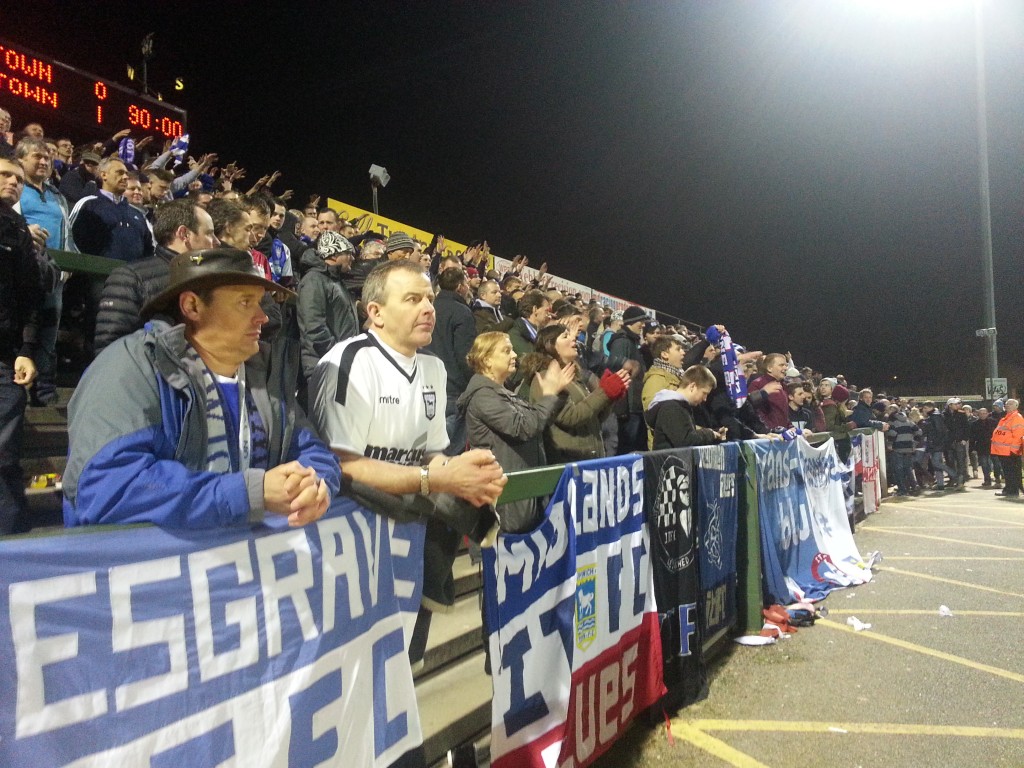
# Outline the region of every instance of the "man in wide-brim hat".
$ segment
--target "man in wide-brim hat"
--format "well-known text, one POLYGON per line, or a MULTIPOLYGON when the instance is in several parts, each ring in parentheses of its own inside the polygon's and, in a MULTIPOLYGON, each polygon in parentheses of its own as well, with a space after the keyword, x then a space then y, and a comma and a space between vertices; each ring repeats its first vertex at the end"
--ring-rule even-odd
POLYGON ((149 522, 172 528, 209 528, 260 523, 267 513, 287 516, 290 525, 302 525, 319 519, 340 487, 340 471, 334 457, 318 437, 294 399, 296 367, 282 351, 260 342, 261 328, 269 320, 259 304, 268 290, 290 297, 292 292, 260 276, 247 252, 231 248, 215 248, 178 254, 171 262, 169 287, 145 304, 140 312, 146 327, 106 347, 84 375, 69 405, 70 454, 63 482, 65 525, 149 522))

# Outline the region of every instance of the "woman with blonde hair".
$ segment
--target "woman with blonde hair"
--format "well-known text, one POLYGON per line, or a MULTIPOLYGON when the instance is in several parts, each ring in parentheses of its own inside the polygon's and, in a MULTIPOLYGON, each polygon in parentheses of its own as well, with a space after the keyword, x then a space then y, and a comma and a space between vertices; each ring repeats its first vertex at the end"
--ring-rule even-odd
MULTIPOLYGON (((545 369, 534 374, 541 395, 536 403, 530 403, 505 388, 504 383, 516 369, 516 354, 507 333, 488 332, 478 335, 466 359, 474 373, 457 405, 466 419, 469 447, 490 449, 503 469, 508 473, 547 464, 543 444, 544 429, 561 409, 565 401, 565 390, 575 377, 574 365, 561 366, 554 361, 545 369)), ((502 532, 520 533, 532 530, 540 522, 543 511, 537 498, 498 505, 497 511, 502 532)))

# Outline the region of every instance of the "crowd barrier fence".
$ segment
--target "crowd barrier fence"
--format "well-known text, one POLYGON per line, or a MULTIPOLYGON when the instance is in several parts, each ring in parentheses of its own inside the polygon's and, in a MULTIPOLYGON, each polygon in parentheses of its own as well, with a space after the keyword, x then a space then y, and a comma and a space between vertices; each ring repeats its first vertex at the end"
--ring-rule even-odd
MULTIPOLYGON (((417 563, 422 554, 415 535, 340 497, 322 521, 302 529, 289 529, 277 519, 251 531, 169 531, 150 526, 102 526, 0 540, 0 656, 10 661, 0 669, 0 764, 105 765, 219 764, 232 756, 245 765, 331 764, 389 766, 417 752, 420 736, 411 669, 404 651, 419 590, 417 563)), ((505 632, 521 620, 526 644, 490 644, 496 667, 513 673, 494 717, 504 736, 518 732, 514 704, 558 715, 558 709, 528 695, 522 681, 536 681, 531 644, 547 634, 561 639, 568 653, 575 637, 578 668, 569 664, 584 701, 563 701, 562 718, 577 729, 565 747, 581 766, 603 752, 659 688, 652 660, 662 658, 659 641, 636 655, 657 633, 652 584, 644 565, 654 546, 648 529, 654 494, 638 485, 661 452, 511 473, 502 501, 554 494, 566 516, 561 535, 553 529, 516 549, 537 571, 492 560, 489 573, 521 586, 541 574, 541 564, 563 569, 541 585, 557 598, 548 621, 529 609, 503 616, 505 632), (583 632, 580 612, 594 607, 620 634, 601 653, 601 634, 583 632), (552 555, 575 522, 571 561, 552 555), (601 521, 628 528, 611 531, 601 521)), ((695 488, 693 534, 735 489, 734 513, 715 518, 714 525, 734 528, 732 552, 716 553, 729 587, 715 588, 715 606, 709 609, 710 591, 692 600, 680 626, 717 621, 705 635, 704 652, 733 633, 757 632, 762 620, 761 510, 757 506, 757 463, 750 445, 731 446, 735 466, 694 449, 689 481, 673 474, 669 490, 695 488)), ((556 715, 547 735, 561 733, 556 715)), ((526 746, 551 749, 551 741, 526 746)))

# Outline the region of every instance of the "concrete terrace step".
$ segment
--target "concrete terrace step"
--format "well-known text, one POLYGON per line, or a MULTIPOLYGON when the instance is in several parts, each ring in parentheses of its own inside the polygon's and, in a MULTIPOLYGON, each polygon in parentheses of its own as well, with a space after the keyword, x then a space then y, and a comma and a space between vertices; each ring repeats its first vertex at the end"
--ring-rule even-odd
POLYGON ((67 423, 30 423, 25 426, 22 454, 23 459, 36 459, 63 456, 67 454, 69 441, 68 440, 67 423))
POLYGON ((26 482, 34 475, 50 474, 51 473, 61 475, 65 472, 67 458, 65 454, 58 456, 50 456, 26 458, 22 458, 21 463, 26 482))
POLYGON ((474 593, 458 598, 452 612, 445 614, 435 613, 432 618, 423 667, 415 676, 418 682, 439 671, 468 655, 481 651, 483 642, 481 633, 482 623, 479 599, 479 594, 474 593))
POLYGON ((468 551, 463 550, 457 557, 453 565, 453 571, 455 594, 458 597, 481 590, 483 582, 481 566, 471 563, 468 551))
POLYGON ((482 651, 466 658, 443 673, 416 685, 416 693, 424 741, 424 749, 428 765, 432 765, 443 759, 449 750, 484 736, 489 729, 492 692, 491 679, 483 673, 484 655, 482 651))

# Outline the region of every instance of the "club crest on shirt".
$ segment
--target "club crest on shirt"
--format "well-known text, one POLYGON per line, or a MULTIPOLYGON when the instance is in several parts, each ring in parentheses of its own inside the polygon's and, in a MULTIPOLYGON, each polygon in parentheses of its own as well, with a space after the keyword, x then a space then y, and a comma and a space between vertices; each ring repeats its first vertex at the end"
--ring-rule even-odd
POLYGON ((436 416, 436 393, 433 391, 425 391, 422 393, 423 397, 426 419, 431 420, 436 416))

